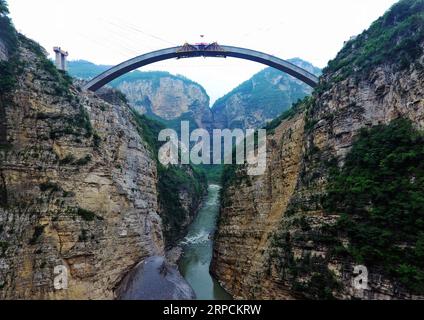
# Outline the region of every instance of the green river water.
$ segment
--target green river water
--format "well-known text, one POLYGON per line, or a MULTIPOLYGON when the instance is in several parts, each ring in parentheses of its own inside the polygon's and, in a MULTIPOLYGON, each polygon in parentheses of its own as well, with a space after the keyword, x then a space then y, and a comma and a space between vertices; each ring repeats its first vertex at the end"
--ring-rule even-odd
POLYGON ((208 195, 203 207, 199 212, 196 218, 189 228, 188 233, 182 244, 184 252, 179 265, 181 273, 186 280, 192 287, 196 294, 198 300, 229 300, 232 298, 209 273, 209 269, 212 257, 213 243, 213 234, 216 228, 217 220, 219 211, 220 195, 220 187, 217 185, 210 185, 208 189, 208 195))

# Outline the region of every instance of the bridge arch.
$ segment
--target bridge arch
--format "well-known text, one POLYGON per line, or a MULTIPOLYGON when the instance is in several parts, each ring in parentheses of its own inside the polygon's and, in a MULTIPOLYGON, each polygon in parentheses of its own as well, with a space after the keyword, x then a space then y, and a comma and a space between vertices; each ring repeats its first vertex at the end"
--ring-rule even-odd
POLYGON ((302 81, 312 87, 317 87, 319 79, 315 75, 287 61, 265 53, 249 49, 230 46, 222 46, 215 43, 210 44, 198 44, 194 45, 186 44, 180 47, 175 47, 163 49, 138 56, 115 66, 104 72, 90 81, 84 86, 84 90, 95 91, 122 75, 139 68, 157 62, 175 58, 179 59, 183 58, 204 57, 233 57, 252 61, 264 64, 284 72, 302 81))

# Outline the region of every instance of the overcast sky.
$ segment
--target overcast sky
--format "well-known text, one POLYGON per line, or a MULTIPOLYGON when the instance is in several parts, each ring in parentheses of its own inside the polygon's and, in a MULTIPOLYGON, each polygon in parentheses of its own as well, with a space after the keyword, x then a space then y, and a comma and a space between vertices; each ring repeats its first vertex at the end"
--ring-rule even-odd
MULTIPOLYGON (((344 41, 364 30, 393 4, 395 0, 238 0, 151 0, 147 1, 123 0, 74 0, 70 1, 58 0, 8 0, 11 16, 18 30, 27 36, 36 40, 50 52, 53 46, 59 46, 70 52, 70 60, 83 59, 99 64, 116 64, 133 57, 150 51, 183 44, 185 42, 201 42, 200 35, 205 35, 205 41, 244 47, 261 51, 286 59, 296 57, 309 61, 319 67, 323 67, 340 51, 344 41)), ((184 75, 198 82, 204 86, 213 100, 218 98, 263 68, 260 64, 239 59, 197 58, 184 60, 171 60, 144 67, 142 70, 163 70, 184 75)))

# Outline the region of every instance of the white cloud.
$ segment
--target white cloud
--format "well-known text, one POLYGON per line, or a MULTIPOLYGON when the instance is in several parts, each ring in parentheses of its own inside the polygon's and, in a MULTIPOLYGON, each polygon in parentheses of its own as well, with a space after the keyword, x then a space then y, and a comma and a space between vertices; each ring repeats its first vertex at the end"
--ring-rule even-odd
MULTIPOLYGON (((205 34, 208 41, 217 41, 222 44, 246 47, 272 54, 284 58, 300 57, 322 67, 337 54, 343 44, 350 36, 360 33, 389 8, 396 0, 277 0, 245 1, 225 0, 204 1, 192 0, 156 0, 146 1, 124 0, 75 0, 71 1, 57 0, 9 0, 11 15, 18 30, 36 40, 48 50, 57 45, 69 51, 71 59, 84 59, 100 64, 115 64, 142 53, 184 43, 200 41, 200 34, 205 34)), ((263 68, 263 66, 252 62, 232 59, 199 58, 195 59, 161 62, 144 68, 143 70, 163 70, 182 74, 202 84, 207 90, 213 100, 221 96, 263 68)))

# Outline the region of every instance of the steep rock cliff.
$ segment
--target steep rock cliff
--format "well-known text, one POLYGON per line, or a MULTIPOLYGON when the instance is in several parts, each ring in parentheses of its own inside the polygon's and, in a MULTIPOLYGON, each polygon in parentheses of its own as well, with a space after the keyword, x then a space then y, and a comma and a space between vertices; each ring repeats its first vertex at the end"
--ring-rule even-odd
POLYGON ((277 298, 284 299, 288 295, 285 290, 272 289, 272 280, 258 279, 258 274, 267 268, 267 262, 264 253, 269 247, 268 239, 272 234, 281 219, 281 213, 286 210, 289 200, 296 186, 296 180, 301 169, 302 145, 304 122, 303 114, 299 114, 289 121, 285 122, 277 128, 273 136, 268 136, 267 169, 264 175, 253 179, 247 176, 244 169, 239 168, 228 174, 228 167, 224 173, 224 183, 222 196, 220 217, 217 234, 215 239, 214 258, 212 262, 212 271, 222 284, 226 290, 236 298, 277 298), (264 294, 264 290, 272 291, 264 294))
POLYGON ((74 87, 68 77, 56 70, 40 47, 32 41, 20 36, 15 81, 9 91, 2 91, 0 108, 5 116, 5 141, 1 141, 0 152, 0 244, 0 298, 5 299, 15 298, 26 299, 102 299, 114 297, 114 289, 127 271, 148 256, 164 255, 164 244, 160 218, 158 212, 156 163, 146 144, 141 138, 129 108, 123 103, 111 104, 92 94, 83 94, 74 87), (55 268, 59 266, 64 266, 68 272, 68 290, 54 290, 55 268))
MULTIPOLYGON (((422 285, 420 261, 416 261, 414 266, 401 265, 410 253, 418 250, 420 242, 395 241, 386 245, 387 252, 395 252, 405 259, 388 266, 378 259, 369 265, 366 255, 360 262, 353 251, 358 234, 349 234, 342 228, 344 211, 328 209, 325 204, 333 169, 342 168, 362 128, 373 128, 377 133, 397 119, 409 119, 418 130, 424 129, 424 32, 424 1, 405 0, 398 3, 366 32, 348 43, 336 59, 330 63, 313 97, 296 106, 294 112, 284 118, 270 131, 267 170, 263 177, 249 177, 243 168, 225 173, 234 179, 224 189, 220 223, 216 238, 212 270, 228 291, 238 298, 294 299, 299 298, 322 299, 423 299, 422 286, 408 287, 408 282, 422 285), (368 285, 365 290, 354 286, 356 275, 353 268, 363 264, 368 268, 368 285), (297 123, 297 128, 289 135, 283 133, 297 123), (401 277, 399 269, 405 271, 401 277)), ((386 231, 376 240, 396 239, 388 222, 386 231)), ((360 210, 369 215, 374 205, 374 199, 360 210)), ((422 161, 416 160, 413 164, 418 175, 422 161)), ((414 184, 422 176, 410 176, 409 183, 414 184)), ((414 217, 413 225, 420 225, 420 218, 414 217)), ((422 204, 418 197, 415 204, 419 209, 422 204)), ((395 229, 403 230, 404 226, 400 224, 395 229)), ((365 185, 382 182, 368 181, 365 185)), ((364 221, 373 221, 366 217, 364 221)))
POLYGON ((199 128, 210 128, 212 120, 212 116, 209 107, 209 98, 204 89, 197 84, 181 77, 172 76, 165 73, 159 77, 144 80, 124 81, 116 87, 125 94, 129 101, 139 112, 157 116, 165 120, 174 120, 183 117, 187 119, 192 119, 199 128))

